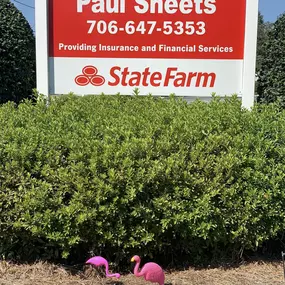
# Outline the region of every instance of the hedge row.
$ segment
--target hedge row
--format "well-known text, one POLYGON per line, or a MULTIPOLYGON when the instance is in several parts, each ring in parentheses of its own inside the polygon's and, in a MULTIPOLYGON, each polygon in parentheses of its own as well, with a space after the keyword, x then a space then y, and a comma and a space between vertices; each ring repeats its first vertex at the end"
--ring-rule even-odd
POLYGON ((225 100, 214 97, 210 104, 199 101, 189 104, 174 97, 167 100, 152 97, 100 96, 77 97, 70 95, 54 99, 48 108, 44 102, 32 103, 27 101, 17 106, 8 103, 0 107, 1 132, 0 139, 0 254, 7 258, 41 257, 52 258, 74 256, 76 251, 84 260, 90 252, 107 256, 119 263, 127 259, 133 254, 139 254, 145 257, 186 255, 191 260, 204 260, 209 252, 225 252, 235 254, 245 249, 254 249, 283 231, 285 224, 285 112, 276 105, 257 105, 251 112, 241 108, 240 101, 234 96, 225 100))

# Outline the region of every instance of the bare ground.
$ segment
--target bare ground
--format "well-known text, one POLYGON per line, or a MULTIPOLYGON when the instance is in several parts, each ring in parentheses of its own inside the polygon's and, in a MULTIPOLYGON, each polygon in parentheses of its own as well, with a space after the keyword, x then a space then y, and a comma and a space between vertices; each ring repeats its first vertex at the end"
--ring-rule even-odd
MULTIPOLYGON (((154 284, 144 281, 144 279, 135 277, 131 272, 127 275, 123 275, 120 279, 108 279, 100 277, 100 273, 88 266, 84 266, 81 270, 74 272, 61 266, 39 262, 32 265, 17 265, 3 261, 0 264, 0 285, 73 285, 141 285, 154 284)), ((285 281, 283 275, 283 266, 281 262, 253 262, 251 263, 242 265, 236 268, 225 268, 203 269, 199 270, 192 268, 183 271, 169 272, 166 273, 166 285, 252 285, 256 284, 261 285, 284 285, 285 281)))

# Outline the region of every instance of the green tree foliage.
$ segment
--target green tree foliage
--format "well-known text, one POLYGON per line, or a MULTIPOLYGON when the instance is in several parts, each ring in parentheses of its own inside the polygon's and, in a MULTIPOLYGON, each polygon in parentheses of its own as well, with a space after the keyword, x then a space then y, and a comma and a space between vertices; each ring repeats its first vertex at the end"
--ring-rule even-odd
POLYGON ((257 53, 256 66, 256 70, 259 71, 261 66, 262 61, 266 56, 266 52, 264 48, 265 43, 266 44, 268 37, 268 33, 272 25, 272 23, 266 22, 264 22, 264 18, 263 16, 259 11, 258 16, 258 26, 257 45, 257 53))
POLYGON ((241 101, 234 97, 221 102, 217 97, 210 103, 196 102, 189 104, 175 99, 165 100, 151 97, 98 96, 75 97, 63 96, 52 101, 48 108, 44 102, 20 104, 17 108, 12 104, 5 104, 0 109, 0 119, 2 126, 0 137, 0 253, 7 257, 49 256, 56 259, 58 252, 66 256, 78 250, 82 259, 86 258, 89 251, 111 257, 118 262, 129 261, 130 255, 139 254, 146 257, 162 256, 166 262, 185 253, 188 261, 204 260, 213 253, 228 253, 233 256, 245 249, 255 249, 265 241, 277 236, 285 228, 285 112, 273 105, 258 105, 251 111, 241 109, 241 101))
POLYGON ((259 96, 258 100, 261 102, 273 102, 279 99, 283 106, 285 103, 285 37, 285 14, 282 14, 277 20, 269 31, 268 35, 268 39, 263 47, 264 51, 264 55, 261 64, 260 70, 258 73, 258 78, 259 76, 257 91, 259 96))
POLYGON ((11 100, 17 102, 24 98, 30 97, 32 93, 32 89, 35 88, 35 81, 36 77, 35 72, 35 38, 32 30, 27 21, 19 10, 8 0, 1 0, 0 3, 0 103, 1 103, 11 100))

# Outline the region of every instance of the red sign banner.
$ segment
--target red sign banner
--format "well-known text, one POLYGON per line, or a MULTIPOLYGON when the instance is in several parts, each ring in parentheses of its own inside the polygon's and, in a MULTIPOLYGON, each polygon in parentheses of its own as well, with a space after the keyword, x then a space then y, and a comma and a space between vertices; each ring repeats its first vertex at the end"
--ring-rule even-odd
POLYGON ((207 59, 242 60, 244 56, 245 23, 246 11, 246 0, 120 0, 49 0, 48 16, 49 20, 49 57, 100 58, 146 58, 207 59))

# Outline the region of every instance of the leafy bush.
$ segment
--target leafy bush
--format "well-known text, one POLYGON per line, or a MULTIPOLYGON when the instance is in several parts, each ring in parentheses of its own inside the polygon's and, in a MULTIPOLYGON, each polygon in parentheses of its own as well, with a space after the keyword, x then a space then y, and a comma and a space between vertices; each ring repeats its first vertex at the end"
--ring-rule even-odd
POLYGON ((27 21, 19 10, 8 0, 1 0, 0 3, 0 78, 0 103, 11 101, 18 102, 24 98, 30 98, 32 93, 32 89, 35 88, 36 83, 35 68, 35 39, 32 30, 27 21))
POLYGON ((223 252, 237 255, 244 249, 255 249, 284 230, 285 222, 284 162, 285 154, 285 113, 276 105, 256 106, 251 112, 241 108, 240 102, 235 96, 222 101, 215 97, 210 104, 199 101, 189 104, 172 96, 169 101, 152 97, 97 96, 76 97, 71 95, 54 99, 48 108, 43 101, 34 105, 28 101, 16 107, 10 103, 3 105, 0 109, 2 128, 0 135, 0 221, 1 253, 8 257, 35 256, 57 258, 59 254, 73 258, 76 251, 84 260, 89 251, 113 258, 117 263, 128 259, 134 253, 147 257, 160 256, 166 261, 171 256, 186 255, 190 261, 204 261, 210 252, 217 254, 223 252))
POLYGON ((261 62, 261 66, 258 75, 259 78, 257 87, 257 91, 259 95, 259 101, 268 103, 270 102, 274 102, 278 99, 284 106, 285 78, 285 52, 284 48, 285 42, 285 13, 277 19, 272 28, 269 30, 266 43, 262 47, 264 51, 264 55, 261 62))

